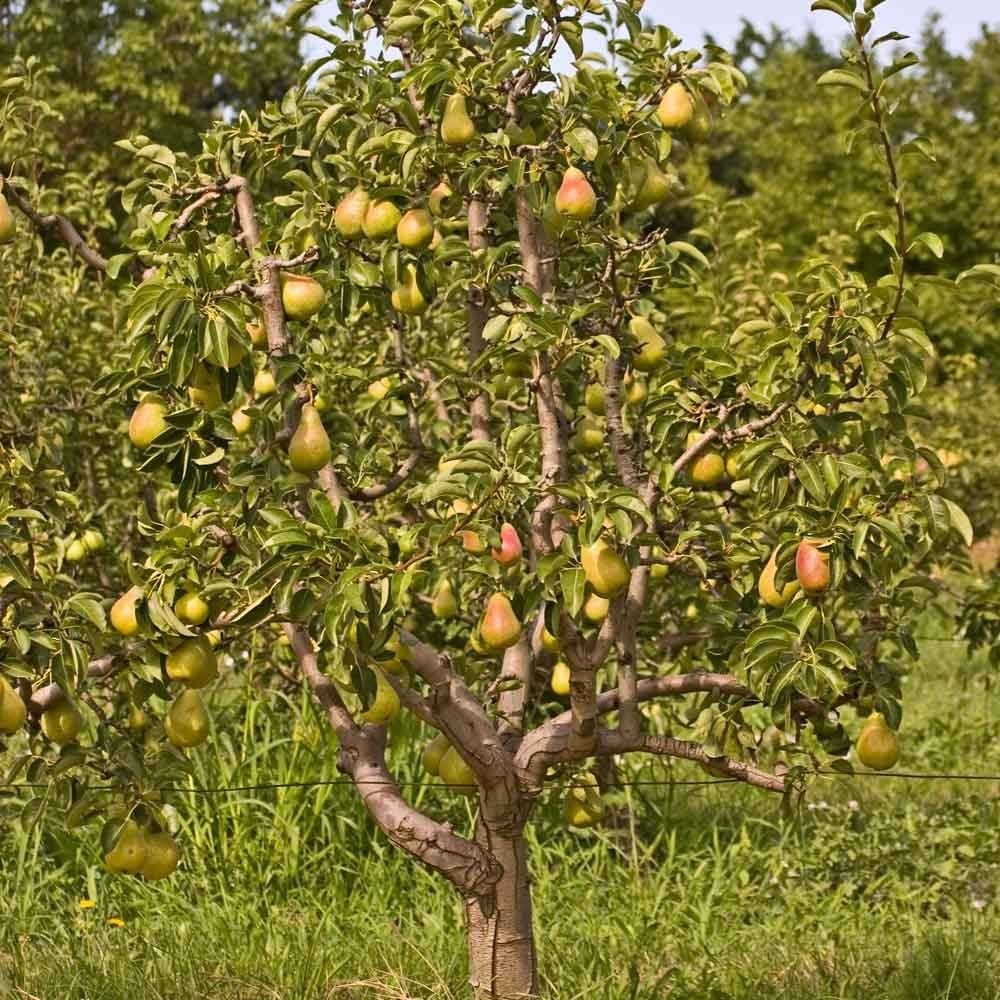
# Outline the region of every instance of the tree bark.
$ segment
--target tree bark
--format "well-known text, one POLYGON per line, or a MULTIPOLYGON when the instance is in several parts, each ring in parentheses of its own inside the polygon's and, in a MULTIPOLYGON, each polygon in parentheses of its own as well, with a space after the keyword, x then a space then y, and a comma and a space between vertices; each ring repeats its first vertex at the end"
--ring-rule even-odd
POLYGON ((470 975, 475 1000, 529 1000, 538 996, 537 958, 533 928, 530 877, 527 860, 527 847, 522 836, 505 837, 491 831, 480 820, 476 834, 476 843, 496 858, 503 870, 503 874, 490 893, 468 899, 466 904, 470 975))

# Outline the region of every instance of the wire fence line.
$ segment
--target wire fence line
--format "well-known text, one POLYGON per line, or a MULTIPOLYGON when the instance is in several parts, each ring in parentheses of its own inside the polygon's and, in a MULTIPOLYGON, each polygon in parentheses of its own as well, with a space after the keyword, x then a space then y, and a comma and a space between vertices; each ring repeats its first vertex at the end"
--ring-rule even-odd
MULTIPOLYGON (((215 787, 174 785, 145 789, 149 792, 168 792, 206 795, 290 789, 302 789, 341 786, 386 786, 398 788, 443 788, 452 789, 456 786, 440 781, 402 781, 356 780, 346 778, 309 781, 285 782, 272 782, 215 787)), ((832 769, 821 769, 814 773, 827 777, 879 779, 894 779, 914 781, 939 781, 944 780, 986 782, 1000 782, 1000 774, 925 773, 892 771, 869 771, 849 773, 832 769)), ((740 785, 747 783, 737 778, 713 778, 709 779, 617 779, 611 787, 658 787, 740 785)), ((566 790, 577 788, 592 788, 591 784, 580 782, 546 784, 542 791, 566 790)), ((0 790, 16 789, 46 789, 51 786, 46 783, 0 783, 0 790)), ((121 791, 119 786, 105 785, 88 788, 89 792, 108 792, 121 791)))

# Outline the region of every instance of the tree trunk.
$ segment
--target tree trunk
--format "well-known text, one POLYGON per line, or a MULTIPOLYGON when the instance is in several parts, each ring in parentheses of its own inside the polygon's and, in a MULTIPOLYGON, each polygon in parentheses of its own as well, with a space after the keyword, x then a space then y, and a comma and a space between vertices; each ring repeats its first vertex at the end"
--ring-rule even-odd
POLYGON ((469 899, 466 905, 470 966, 470 979, 476 1000, 522 1000, 538 997, 537 963, 532 918, 531 891, 527 860, 527 849, 522 836, 506 838, 488 830, 480 820, 476 833, 476 842, 492 854, 503 868, 503 874, 491 895, 469 899))

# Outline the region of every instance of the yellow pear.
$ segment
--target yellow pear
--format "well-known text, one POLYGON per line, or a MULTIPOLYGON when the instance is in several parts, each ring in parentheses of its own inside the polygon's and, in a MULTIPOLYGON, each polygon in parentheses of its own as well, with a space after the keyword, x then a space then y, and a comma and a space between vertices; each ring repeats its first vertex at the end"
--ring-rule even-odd
POLYGON ((639 350, 632 356, 632 364, 635 369, 642 372, 651 372, 659 366, 665 357, 666 342, 647 319, 641 316, 635 316, 630 320, 629 329, 638 344, 639 350))
POLYGON ((144 595, 141 587, 134 586, 120 596, 110 609, 109 618, 112 627, 121 634, 125 636, 133 636, 139 633, 140 627, 137 612, 137 605, 144 595))
POLYGON ((111 819, 106 827, 115 827, 111 833, 112 845, 105 855, 105 865, 108 871, 117 874, 128 874, 135 875, 139 873, 145 860, 146 850, 145 837, 142 830, 134 820, 128 819, 123 821, 111 819))
POLYGON ((371 239, 379 239, 387 237, 395 232, 397 226, 401 219, 401 214, 395 204, 387 200, 371 201, 364 216, 363 229, 365 236, 371 239))
POLYGON ((425 209, 410 209, 402 217, 397 225, 396 232, 398 242, 407 249, 418 250, 428 247, 433 240, 435 231, 433 221, 429 212, 425 209))
POLYGON ((604 806, 596 780, 591 773, 575 778, 574 787, 568 789, 564 801, 564 817, 569 825, 579 828, 592 827, 600 822, 604 814, 604 806))
POLYGON ((383 399, 392 390, 393 383, 390 377, 384 377, 371 382, 367 387, 366 392, 372 398, 379 401, 383 399))
POLYGON ((630 573, 626 563, 612 546, 604 539, 600 538, 594 544, 581 548, 581 561, 587 581, 595 592, 601 597, 610 598, 621 592, 629 583, 630 573))
POLYGON ((207 411, 215 410, 222 402, 221 392, 217 373, 202 364, 198 364, 194 368, 188 388, 188 394, 191 404, 207 411))
POLYGON ((248 433, 252 426, 253 418, 248 414, 244 408, 238 408, 232 415, 231 419, 234 431, 238 436, 242 436, 248 433))
POLYGON ((179 748, 191 748, 199 745, 207 739, 209 734, 209 717, 199 692, 190 688, 181 692, 171 705, 164 720, 164 726, 169 742, 179 748))
POLYGON ((312 404, 305 404, 302 409, 298 426, 289 444, 288 453, 290 465, 294 471, 304 474, 316 473, 330 462, 332 452, 330 441, 319 414, 312 404))
POLYGON ((541 636, 541 644, 543 649, 549 652, 555 653, 560 650, 560 643, 558 638, 549 632, 547 628, 543 626, 541 636))
POLYGON ((504 650, 516 644, 521 636, 521 624, 513 610, 509 599, 504 593, 496 592, 489 599, 480 624, 480 632, 483 640, 488 648, 494 651, 504 650))
POLYGON ((84 546, 88 553, 93 553, 99 551, 104 548, 105 540, 102 534, 98 531, 94 529, 87 529, 81 539, 84 546))
POLYGON ((13 214, 10 209, 6 197, 0 192, 0 244, 5 244, 10 242, 14 239, 16 231, 16 223, 13 214))
POLYGON ((129 438, 135 447, 142 449, 146 448, 160 435, 168 428, 165 420, 166 410, 166 405, 162 397, 153 393, 148 393, 143 396, 130 417, 128 429, 129 438))
POLYGON ((173 680, 182 682, 191 689, 204 687, 217 677, 218 671, 216 655, 209 640, 203 635, 184 640, 166 656, 166 673, 173 680))
POLYGON ((245 329, 247 334, 254 349, 263 349, 267 347, 267 336, 266 331, 263 325, 259 323, 245 323, 245 329))
POLYGON ((400 701, 397 693, 381 671, 376 670, 376 692, 374 700, 367 710, 361 714, 361 719, 365 722, 371 724, 386 724, 394 718, 400 709, 400 701))
POLYGON ((334 225, 338 232, 346 239, 357 239, 363 234, 363 222, 370 203, 369 194, 360 186, 354 189, 341 200, 337 206, 334 215, 334 225))
POLYGON ((446 144, 453 146, 463 146, 472 141, 476 134, 476 125, 468 115, 465 95, 457 93, 450 96, 447 101, 440 129, 441 140, 446 144))
POLYGON ((131 730, 138 732, 147 729, 150 721, 148 714, 141 706, 134 704, 130 706, 128 718, 128 725, 131 730))
POLYGON ((793 580, 785 584, 780 592, 776 589, 777 562, 778 548, 774 548, 760 575, 758 582, 758 594, 765 603, 771 607, 779 609, 785 607, 800 588, 798 582, 793 580))
POLYGON ((449 579, 442 577, 436 586, 431 604, 431 610, 436 619, 451 619, 458 613, 458 603, 451 583, 449 579))
POLYGON ((633 406, 637 406, 644 402, 648 395, 648 389, 645 381, 638 378, 631 378, 629 373, 626 374, 626 402, 633 406))
POLYGON ((442 733, 437 733, 425 747, 422 753, 422 765, 427 773, 435 776, 439 775, 440 762, 444 754, 450 747, 450 743, 447 737, 442 733))
POLYGON ((168 877, 176 870, 179 859, 179 853, 176 843, 171 835, 166 831, 145 835, 145 856, 139 872, 147 881, 155 881, 168 877))
POLYGON ((422 315, 428 309, 428 302, 420 286, 417 270, 413 264, 409 262, 406 266, 402 280, 391 293, 391 304, 397 311, 406 315, 422 315))
POLYGON ((897 735, 889 726, 881 713, 873 712, 864 724, 858 738, 856 748, 859 759, 863 765, 874 770, 885 770, 893 767, 899 759, 899 743, 897 735))
POLYGON ((438 764, 438 774, 447 785, 464 794, 475 794, 477 789, 474 772, 464 760, 453 746, 449 746, 442 755, 438 764))
POLYGON ((262 369, 256 373, 253 387, 255 395, 262 398, 274 394, 276 390, 276 384, 275 379, 272 373, 269 369, 262 369))
POLYGON ((0 735, 12 735, 21 729, 26 719, 26 707, 22 699, 5 678, 0 677, 0 735))
POLYGON ((553 667, 550 684, 551 689, 554 694, 565 697, 569 695, 571 687, 570 683, 571 679, 571 671, 569 665, 563 661, 558 661, 553 667))
POLYGON ((81 713, 73 703, 68 700, 64 700, 42 713, 41 720, 41 728, 44 735, 51 741, 61 746, 73 742, 79 734, 83 721, 81 713))
POLYGON ((668 129, 679 129, 689 124, 694 116, 695 108, 693 99, 682 83, 676 82, 667 88, 661 99, 657 111, 657 116, 661 124, 668 129))
POLYGON ((579 220, 589 219, 594 213, 596 206, 596 197, 593 189, 583 172, 574 167, 569 167, 565 172, 560 186, 554 198, 555 209, 560 215, 579 220))
POLYGON ((606 618, 610 609, 610 602, 605 598, 597 594, 591 593, 587 598, 583 606, 583 613, 586 619, 595 624, 601 624, 606 618))
POLYGON ((86 547, 81 539, 73 539, 66 548, 65 555, 66 562, 77 562, 81 561, 87 556, 88 552, 86 547))
POLYGON ((428 207, 432 215, 439 217, 450 215, 456 201, 454 191, 446 181, 440 181, 430 192, 428 196, 428 207))
POLYGON ((281 272, 281 282, 282 304, 286 317, 293 320, 304 321, 309 319, 320 311, 326 301, 326 292, 322 285, 314 279, 305 275, 299 275, 288 272, 281 272))
POLYGON ((715 488, 726 480, 725 463, 723 457, 719 452, 711 450, 705 450, 690 464, 689 473, 692 482, 696 485, 708 488, 715 488))
POLYGON ((174 606, 174 612, 182 622, 192 625, 201 625, 208 617, 210 609, 207 603, 197 592, 187 591, 176 600, 174 606))

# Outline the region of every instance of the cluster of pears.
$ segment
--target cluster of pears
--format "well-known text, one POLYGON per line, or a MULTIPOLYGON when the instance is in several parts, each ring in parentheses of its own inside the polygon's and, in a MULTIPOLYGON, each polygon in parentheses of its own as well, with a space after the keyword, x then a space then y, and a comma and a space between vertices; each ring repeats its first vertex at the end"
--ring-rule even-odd
POLYGON ((564 818, 569 825, 576 828, 589 828, 598 824, 604 816, 604 806, 596 777, 589 772, 576 778, 574 785, 567 790, 563 804, 564 818))
POLYGON ((166 878, 176 870, 179 859, 179 852, 175 841, 168 831, 159 828, 151 822, 140 824, 134 818, 110 818, 105 824, 101 833, 101 845, 106 869, 112 873, 139 876, 149 881, 155 881, 166 878))
POLYGON ((897 763, 899 756, 899 738, 881 713, 873 712, 863 724, 856 745, 856 752, 861 763, 868 768, 880 771, 890 769, 897 763))
POLYGON ((16 223, 6 198, 1 192, 0 194, 0 245, 11 242, 15 238, 16 232, 16 223))
MULTIPOLYGON (((40 719, 42 733, 50 741, 60 747, 75 742, 82 728, 83 718, 77 706, 64 695, 60 700, 42 713, 40 719)), ((20 695, 5 678, 0 677, 0 736, 10 736, 20 731, 25 725, 27 714, 26 706, 20 695)))
MULTIPOLYGON (((662 364, 666 355, 666 341, 649 320, 645 316, 635 315, 629 321, 629 331, 632 344, 631 365, 636 372, 647 374, 655 372, 662 364)), ((589 384, 585 392, 584 402, 588 413, 577 422, 574 438, 575 448, 583 454, 596 454, 604 448, 604 428, 601 419, 606 414, 606 400, 604 387, 596 381, 589 384)), ((628 374, 626 386, 626 401, 633 405, 640 405, 645 399, 648 391, 645 383, 628 374)))
POLYGON ((104 548, 105 542, 104 536, 95 529, 88 529, 79 537, 74 536, 70 539, 65 551, 65 559, 69 562, 79 562, 104 548))
POLYGON ((795 562, 795 579, 787 581, 778 589, 778 546, 773 550, 758 579, 758 594, 768 606, 778 609, 784 608, 800 590, 810 596, 820 595, 828 589, 831 581, 829 554, 821 549, 826 543, 823 539, 805 538, 800 541, 796 549, 795 562))
MULTIPOLYGON (((218 677, 218 663, 212 640, 207 633, 183 639, 168 652, 165 661, 165 670, 170 679, 181 683, 186 687, 172 702, 164 720, 164 727, 168 740, 177 748, 188 748, 200 745, 207 739, 209 732, 209 716, 199 691, 218 677)), ((139 611, 145 593, 141 587, 135 585, 118 598, 109 614, 110 623, 115 630, 125 637, 135 637, 141 630, 139 611)), ((175 600, 174 612, 181 621, 190 625, 202 625, 208 618, 211 609, 202 596, 194 590, 187 590, 175 600)))
POLYGON ((422 765, 428 774, 441 778, 444 783, 463 794, 474 795, 477 789, 474 772, 452 745, 444 734, 438 733, 425 747, 422 753, 422 765))

